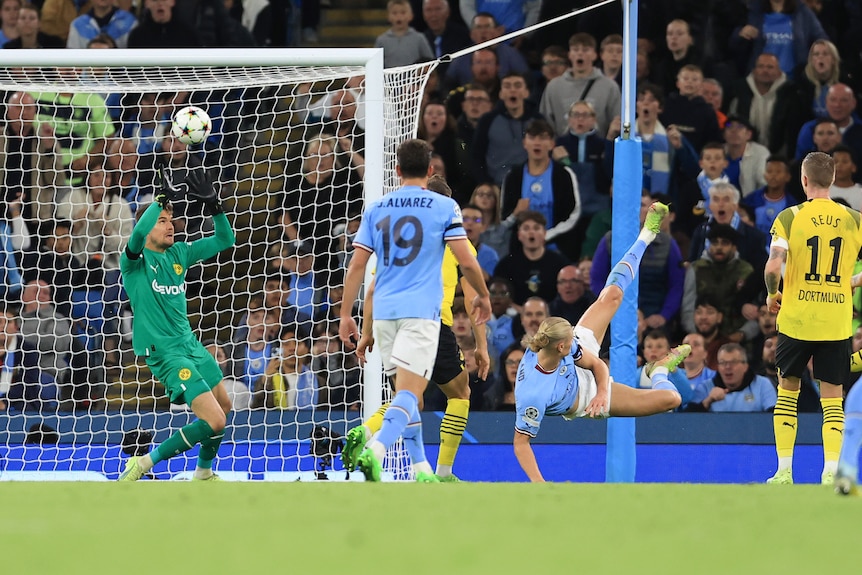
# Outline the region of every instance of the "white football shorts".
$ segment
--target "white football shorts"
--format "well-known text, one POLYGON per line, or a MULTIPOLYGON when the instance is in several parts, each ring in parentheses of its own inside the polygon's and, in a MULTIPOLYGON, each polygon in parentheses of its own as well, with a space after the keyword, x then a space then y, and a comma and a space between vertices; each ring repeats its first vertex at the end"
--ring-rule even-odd
POLYGON ((441 324, 439 320, 412 318, 393 320, 375 320, 373 324, 375 342, 380 352, 386 376, 394 376, 397 366, 429 379, 431 375, 436 358, 441 324))
MULTIPOLYGON (((586 408, 597 394, 597 387, 595 377, 592 371, 575 366, 578 377, 578 394, 577 409, 563 416, 566 419, 570 420, 579 417, 584 417, 586 408)), ((590 329, 580 325, 576 325, 573 329, 575 339, 582 348, 597 356, 599 355, 600 345, 595 336, 594 332, 590 329)), ((609 413, 611 398, 611 385, 609 385, 608 394, 608 403, 606 409, 602 414, 602 417, 608 417, 609 413)))

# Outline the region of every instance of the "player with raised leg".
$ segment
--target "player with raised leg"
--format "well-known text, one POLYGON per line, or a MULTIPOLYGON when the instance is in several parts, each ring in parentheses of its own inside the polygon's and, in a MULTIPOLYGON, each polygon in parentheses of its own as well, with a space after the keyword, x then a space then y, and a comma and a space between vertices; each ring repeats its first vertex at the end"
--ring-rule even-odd
POLYGON ((821 405, 823 410, 822 433, 824 460, 820 483, 833 485, 844 431, 843 385, 849 383, 852 327, 852 277, 856 258, 862 244, 862 223, 859 212, 831 200, 828 192, 834 180, 834 160, 828 154, 813 152, 806 155, 801 168, 801 182, 808 201, 781 211, 773 222, 770 255, 763 272, 768 294, 766 303, 770 311, 778 314, 776 323, 778 331, 776 362, 779 377, 778 396, 773 417, 778 469, 766 483, 793 484, 792 462, 798 422, 797 407, 801 379, 810 359, 813 364, 812 375, 820 384, 821 405), (778 290, 783 277, 783 291, 778 290))
MULTIPOLYGON (((431 378, 440 388, 447 397, 447 405, 440 427, 440 447, 435 473, 440 482, 458 482, 458 477, 451 471, 468 419, 470 404, 469 376, 465 368, 464 359, 451 328, 453 322, 452 307, 459 278, 458 264, 448 246, 442 263, 443 297, 441 305, 441 323, 437 353, 431 378)), ((358 457, 367 442, 381 427, 388 402, 362 424, 351 429, 347 434, 342 454, 342 460, 347 471, 353 471, 358 457)), ((366 351, 373 349, 373 282, 367 287, 361 329, 362 335, 357 345, 356 352, 360 362, 364 364, 366 351)), ((486 378, 490 367, 486 338, 485 326, 474 324, 470 318, 476 342, 475 356, 480 378, 486 378)), ((451 198, 451 189, 441 176, 435 175, 428 179, 427 189, 451 198)), ((472 316, 472 301, 477 293, 462 275, 460 279, 468 314, 472 316)), ((475 248, 468 242, 471 253, 476 256, 475 248)), ((422 411, 422 396, 419 400, 419 411, 422 411)))
POLYGON ((185 278, 188 267, 205 260, 234 245, 235 236, 211 182, 204 171, 190 171, 186 181, 188 197, 202 203, 205 213, 213 217, 215 235, 190 242, 175 243, 171 204, 182 196, 181 190, 172 184, 169 174, 160 169, 161 188, 138 222, 121 257, 121 269, 124 288, 128 294, 134 315, 133 332, 133 347, 136 354, 144 356, 153 374, 165 387, 172 403, 189 405, 198 419, 183 427, 145 456, 129 458, 118 481, 137 481, 157 463, 201 444, 193 480, 219 481, 211 468, 222 440, 231 402, 223 385, 221 368, 192 332, 188 319, 185 278))
POLYGON ((596 300, 587 310, 574 328, 565 318, 551 317, 542 322, 536 334, 527 340, 528 348, 519 366, 515 389, 516 411, 514 450, 520 465, 532 482, 545 482, 530 442, 537 435, 542 419, 546 416, 605 418, 609 416, 630 417, 647 416, 672 410, 680 405, 681 397, 677 389, 668 379, 668 372, 677 367, 692 352, 689 345, 678 346, 662 359, 646 367, 653 389, 639 389, 612 381, 608 367, 598 356, 600 345, 611 320, 621 304, 625 289, 631 284, 647 246, 654 240, 669 207, 656 201, 650 207, 643 227, 638 238, 621 261, 614 266, 603 289, 596 300))
POLYGON ((402 435, 419 482, 439 482, 425 456, 418 403, 431 375, 438 346, 443 289, 441 269, 445 247, 449 246, 467 280, 477 292, 473 302, 475 324, 483 324, 490 316, 489 294, 478 263, 467 246, 469 242, 463 229, 460 211, 455 201, 425 189, 430 172, 430 146, 422 140, 413 139, 403 142, 398 149, 396 170, 401 180, 401 187, 372 204, 365 212, 353 243, 355 250, 346 274, 339 337, 350 350, 359 334, 350 310, 356 300, 371 253, 377 254, 373 316, 374 338, 381 354, 386 376, 395 376, 395 396, 385 413, 380 431, 368 444, 356 460, 356 465, 369 481, 379 481, 386 450, 402 435))

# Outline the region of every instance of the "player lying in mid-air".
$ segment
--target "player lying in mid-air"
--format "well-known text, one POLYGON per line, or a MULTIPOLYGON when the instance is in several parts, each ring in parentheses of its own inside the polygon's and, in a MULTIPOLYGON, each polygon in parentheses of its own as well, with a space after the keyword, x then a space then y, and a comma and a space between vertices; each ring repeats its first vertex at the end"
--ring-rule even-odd
POLYGON ((542 322, 536 334, 527 340, 528 348, 519 365, 515 389, 516 412, 514 450, 521 467, 532 482, 544 481, 530 443, 531 438, 536 437, 543 417, 550 416, 603 418, 610 416, 633 417, 651 415, 672 410, 680 405, 681 395, 668 378, 668 371, 678 366, 692 351, 689 345, 675 347, 665 358, 646 366, 653 385, 653 389, 638 389, 612 381, 608 367, 598 356, 600 345, 612 318, 621 304, 624 291, 632 281, 644 252, 659 231, 661 222, 668 212, 667 205, 656 202, 651 205, 643 227, 638 238, 621 261, 616 264, 596 302, 591 305, 574 328, 563 318, 551 317, 542 322))

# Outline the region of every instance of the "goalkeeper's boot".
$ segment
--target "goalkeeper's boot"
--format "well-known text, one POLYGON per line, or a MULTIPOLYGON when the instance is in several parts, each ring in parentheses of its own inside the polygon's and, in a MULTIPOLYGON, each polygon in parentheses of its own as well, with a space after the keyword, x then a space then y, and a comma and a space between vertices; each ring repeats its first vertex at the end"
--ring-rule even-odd
POLYGON ((365 477, 366 481, 375 482, 381 482, 382 464, 378 459, 373 450, 369 448, 365 448, 356 460, 356 467, 362 472, 365 477))
POLYGON ((138 480, 143 476, 144 472, 139 463, 139 457, 133 456, 127 461, 124 469, 117 480, 123 482, 133 482, 138 480))
POLYGON ((644 222, 644 228, 654 233, 658 234, 661 230, 661 223, 666 218, 669 213, 669 206, 660 202, 653 202, 650 206, 644 222))
POLYGON ((441 483, 440 479, 433 473, 421 472, 416 473, 415 481, 418 483, 441 483))
POLYGON ((848 496, 851 495, 858 495, 858 490, 856 480, 856 472, 853 473, 843 470, 840 466, 834 477, 834 490, 836 494, 848 496))
POLYGON ((341 459, 345 469, 350 472, 355 471, 358 458, 362 451, 367 441, 365 427, 360 425, 349 430, 346 436, 345 443, 341 453, 341 459))
POLYGON ((784 485, 793 484, 792 468, 788 468, 786 469, 778 470, 775 475, 767 480, 766 484, 773 484, 784 485))
POLYGON ((193 476, 191 481, 210 482, 221 482, 225 481, 218 475, 213 472, 211 475, 205 478, 200 478, 193 476))
POLYGON ((651 377, 654 371, 658 367, 663 367, 667 368, 669 372, 676 370, 679 365, 689 356, 692 350, 691 346, 687 344, 683 344, 674 348, 663 358, 646 364, 645 371, 647 377, 651 377))
POLYGON ((444 475, 436 475, 439 482, 444 483, 457 483, 461 481, 458 477, 453 474, 442 476, 444 475))

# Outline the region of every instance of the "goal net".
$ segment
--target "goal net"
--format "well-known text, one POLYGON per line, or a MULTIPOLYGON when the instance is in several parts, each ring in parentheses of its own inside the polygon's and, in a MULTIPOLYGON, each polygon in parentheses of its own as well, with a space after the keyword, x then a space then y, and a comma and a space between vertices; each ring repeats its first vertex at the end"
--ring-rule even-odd
MULTIPOLYGON (((365 203, 396 187, 395 148, 415 133, 424 82, 436 63, 383 71, 382 51, 367 49, 229 51, 44 50, 6 52, 0 73, 5 131, 0 141, 4 212, 0 222, 0 260, 4 266, 5 336, 0 339, 6 360, 0 374, 0 479, 116 479, 127 455, 147 451, 194 418, 186 405, 172 405, 142 359, 131 352, 132 312, 120 282, 119 261, 138 214, 152 199, 162 164, 177 184, 192 170, 205 170, 214 181, 237 237, 236 246, 188 270, 185 285, 191 327, 219 362, 234 407, 214 469, 224 478, 238 480, 348 479, 337 454, 344 434, 388 399, 378 358, 373 354, 363 370, 336 337, 344 274, 351 255, 351 241, 365 203), (171 114, 185 105, 197 105, 210 115, 214 129, 202 145, 186 146, 170 135, 171 114)), ((176 241, 192 241, 212 234, 212 222, 195 203, 177 201, 174 211, 176 241)), ((157 479, 187 479, 195 466, 197 448, 154 468, 157 479)), ((400 445, 388 455, 384 470, 392 479, 407 479, 409 465, 400 445)))

